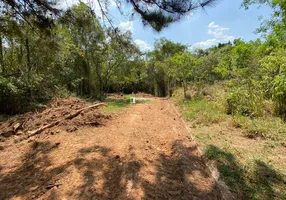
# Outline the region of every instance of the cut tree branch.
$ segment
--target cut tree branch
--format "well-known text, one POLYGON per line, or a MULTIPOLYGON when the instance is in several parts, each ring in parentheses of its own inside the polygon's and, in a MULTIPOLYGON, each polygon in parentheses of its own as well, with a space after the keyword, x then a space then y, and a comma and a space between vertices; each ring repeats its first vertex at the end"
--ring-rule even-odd
POLYGON ((75 112, 75 113, 63 118, 63 119, 58 120, 47 125, 41 127, 37 129, 30 131, 28 131, 28 137, 31 137, 35 135, 40 133, 48 128, 54 127, 54 126, 58 125, 61 121, 66 120, 70 120, 74 118, 80 114, 82 112, 86 110, 92 109, 93 108, 97 108, 103 106, 108 106, 104 103, 97 103, 99 104, 95 104, 81 109, 75 112))

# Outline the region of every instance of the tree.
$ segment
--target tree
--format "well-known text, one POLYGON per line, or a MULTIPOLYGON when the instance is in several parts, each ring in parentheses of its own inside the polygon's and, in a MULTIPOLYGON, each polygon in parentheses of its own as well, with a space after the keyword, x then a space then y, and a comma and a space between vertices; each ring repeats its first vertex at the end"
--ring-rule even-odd
POLYGON ((271 7, 273 11, 271 18, 267 20, 265 20, 261 27, 258 30, 258 32, 265 32, 272 31, 272 34, 275 33, 276 37, 280 37, 280 39, 285 39, 286 18, 286 1, 284 0, 243 0, 242 6, 244 6, 247 10, 251 4, 263 4, 267 5, 271 7))
POLYGON ((259 71, 261 78, 262 78, 261 83, 264 87, 266 95, 271 98, 275 100, 276 113, 280 116, 285 119, 286 117, 286 68, 285 61, 286 63, 285 49, 277 49, 269 55, 260 60, 261 67, 259 71))
MULTIPOLYGON (((179 20, 183 17, 187 15, 192 11, 199 8, 204 8, 208 6, 214 6, 217 0, 205 0, 199 1, 187 0, 173 1, 169 0, 165 1, 157 0, 141 0, 137 1, 133 0, 128 1, 118 0, 113 0, 120 10, 120 5, 124 3, 130 5, 132 8, 133 15, 138 14, 141 18, 144 25, 149 25, 159 32, 162 28, 166 27, 171 23, 175 22, 179 20)), ((4 9, 10 9, 13 11, 13 15, 20 19, 24 20, 31 15, 35 16, 35 24, 42 28, 46 28, 50 27, 53 23, 53 17, 59 16, 61 12, 60 10, 56 8, 56 4, 54 2, 46 0, 39 1, 33 0, 1 0, 2 4, 4 4, 4 9)), ((109 0, 96 0, 100 7, 103 15, 108 18, 108 14, 105 8, 104 10, 104 5, 108 4, 109 0)), ((108 19, 110 23, 112 21, 108 19)))
POLYGON ((186 92, 187 90, 187 86, 190 82, 194 80, 194 72, 197 65, 198 67, 199 61, 190 53, 188 52, 184 52, 186 53, 176 54, 168 59, 168 62, 170 62, 171 66, 169 70, 168 71, 168 75, 174 78, 174 79, 182 84, 184 91, 184 97, 187 98, 186 92))
POLYGON ((78 82, 79 94, 84 95, 97 95, 96 89, 97 81, 93 81, 96 75, 96 71, 97 65, 101 65, 103 44, 105 39, 105 35, 104 31, 94 13, 91 8, 84 4, 85 3, 81 3, 70 8, 60 20, 63 27, 67 28, 73 43, 71 51, 73 56, 74 62, 72 63, 67 63, 69 66, 74 68, 77 74, 76 76, 79 81, 78 82))
POLYGON ((108 34, 109 38, 103 45, 103 48, 100 54, 104 54, 101 56, 102 60, 100 65, 99 63, 95 64, 96 72, 97 77, 99 81, 100 94, 101 98, 104 94, 104 92, 108 92, 109 88, 112 84, 112 81, 119 81, 119 79, 123 77, 119 76, 126 73, 124 72, 127 71, 129 66, 128 63, 136 58, 140 53, 139 49, 132 43, 131 34, 130 32, 122 33, 110 29, 108 34))
POLYGON ((174 81, 172 77, 167 75, 168 68, 170 67, 167 61, 168 58, 171 57, 177 53, 181 53, 186 51, 188 46, 173 42, 164 38, 160 38, 160 39, 156 41, 154 45, 155 47, 154 51, 150 53, 149 67, 149 71, 152 77, 153 77, 155 94, 159 96, 165 96, 170 95, 171 91, 171 88, 175 86, 174 81))

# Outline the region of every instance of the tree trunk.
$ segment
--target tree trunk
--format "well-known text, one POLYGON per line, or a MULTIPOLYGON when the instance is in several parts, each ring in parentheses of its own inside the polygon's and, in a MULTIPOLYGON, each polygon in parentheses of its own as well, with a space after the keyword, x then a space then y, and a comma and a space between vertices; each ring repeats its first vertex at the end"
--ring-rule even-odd
POLYGON ((96 62, 96 73, 99 83, 99 98, 102 100, 104 96, 104 85, 101 74, 100 63, 98 62, 96 62))
POLYGON ((4 62, 3 49, 2 38, 0 35, 0 63, 3 75, 4 73, 5 75, 6 71, 4 62))
POLYGON ((187 91, 187 87, 184 81, 183 84, 184 96, 185 100, 187 98, 186 91, 187 91))
POLYGON ((91 75, 90 64, 87 59, 86 63, 87 67, 86 65, 86 71, 87 85, 86 91, 88 95, 91 95, 91 75))
POLYGON ((28 70, 30 73, 31 68, 30 55, 29 40, 27 35, 25 42, 25 46, 26 50, 27 62, 28 70))

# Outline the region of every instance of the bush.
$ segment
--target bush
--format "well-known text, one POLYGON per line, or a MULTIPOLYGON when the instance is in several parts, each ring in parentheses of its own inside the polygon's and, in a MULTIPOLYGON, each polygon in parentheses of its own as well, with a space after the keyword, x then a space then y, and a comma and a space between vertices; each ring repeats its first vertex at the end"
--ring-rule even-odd
POLYGON ((277 75, 274 79, 273 83, 274 87, 274 95, 276 107, 275 106, 275 111, 278 116, 281 116, 282 119, 286 120, 286 75, 282 74, 283 75, 277 75))
POLYGON ((35 76, 23 77, 12 77, 6 78, 0 75, 0 96, 1 94, 0 103, 0 113, 7 114, 15 114, 25 112, 31 109, 35 104, 35 103, 44 102, 48 100, 53 96, 54 92, 48 84, 44 82, 45 80, 41 76, 33 75, 35 76))
POLYGON ((264 114, 264 105, 263 92, 258 89, 253 87, 251 88, 247 87, 244 85, 241 86, 232 88, 230 92, 228 93, 227 98, 227 114, 239 114, 245 116, 256 117, 265 115, 264 114))
POLYGON ((267 95, 270 98, 275 102, 275 111, 276 115, 281 117, 282 119, 286 119, 286 67, 285 63, 286 61, 286 57, 285 55, 286 51, 283 49, 277 49, 277 50, 273 52, 269 55, 260 60, 260 63, 261 67, 259 72, 260 72, 262 79, 261 83, 264 87, 267 95))
POLYGON ((18 112, 23 109, 21 108, 25 106, 26 106, 25 95, 25 91, 21 88, 21 84, 14 79, 9 79, 2 77, 0 77, 0 92, 1 96, 0 101, 0 113, 13 114, 18 112))

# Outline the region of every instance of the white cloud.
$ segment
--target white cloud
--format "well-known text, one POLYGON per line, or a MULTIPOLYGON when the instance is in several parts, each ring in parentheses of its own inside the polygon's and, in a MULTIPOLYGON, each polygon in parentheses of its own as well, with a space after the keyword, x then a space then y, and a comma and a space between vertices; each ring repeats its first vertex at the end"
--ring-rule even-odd
POLYGON ((124 22, 121 22, 118 26, 119 29, 124 32, 129 31, 133 32, 133 21, 128 21, 124 22))
POLYGON ((140 50, 144 51, 148 51, 152 49, 151 45, 150 45, 145 41, 138 39, 137 38, 134 42, 140 49, 140 50))
POLYGON ((233 41, 235 38, 234 36, 230 35, 229 36, 227 32, 231 29, 215 24, 215 22, 211 22, 208 26, 208 34, 212 36, 214 38, 204 41, 198 42, 192 45, 191 48, 191 49, 195 49, 200 48, 205 49, 210 47, 219 43, 224 43, 229 41, 233 41))
POLYGON ((192 49, 199 49, 197 48, 201 49, 205 49, 217 44, 218 43, 220 42, 218 40, 214 38, 215 39, 209 39, 205 41, 198 42, 192 45, 191 48, 192 49))
POLYGON ((219 25, 216 25, 215 22, 211 22, 208 26, 210 28, 219 28, 219 25))
POLYGON ((234 36, 231 36, 227 34, 227 31, 231 30, 228 28, 222 27, 218 25, 217 25, 213 22, 211 22, 208 27, 209 27, 208 33, 212 35, 216 38, 222 40, 222 42, 227 42, 231 40, 234 40, 234 36))

